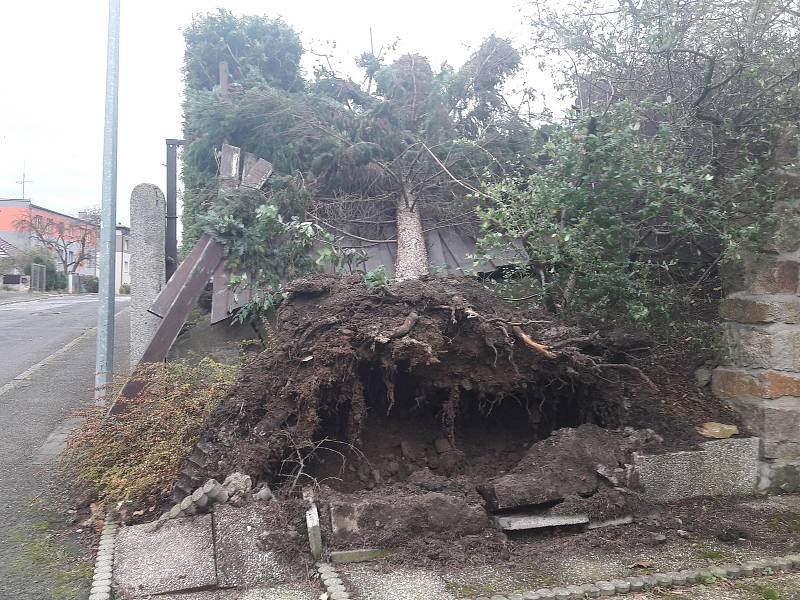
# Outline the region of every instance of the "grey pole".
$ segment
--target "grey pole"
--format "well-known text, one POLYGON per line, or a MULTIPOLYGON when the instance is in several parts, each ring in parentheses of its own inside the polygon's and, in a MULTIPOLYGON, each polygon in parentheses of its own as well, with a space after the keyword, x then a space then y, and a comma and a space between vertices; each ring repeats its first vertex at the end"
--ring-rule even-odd
POLYGON ((113 368, 115 285, 115 243, 116 221, 117 169, 117 141, 118 119, 120 5, 120 0, 109 0, 105 110, 101 218, 101 235, 99 301, 96 353, 95 399, 100 402, 106 394, 106 386, 111 380, 113 368))

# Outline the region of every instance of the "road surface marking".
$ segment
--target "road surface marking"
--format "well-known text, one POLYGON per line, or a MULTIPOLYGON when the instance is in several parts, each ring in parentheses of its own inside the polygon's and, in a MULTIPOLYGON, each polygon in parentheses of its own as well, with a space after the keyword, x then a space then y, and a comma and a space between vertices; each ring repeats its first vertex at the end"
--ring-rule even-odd
MULTIPOLYGON (((96 334, 96 327, 92 327, 65 345, 61 348, 13 378, 12 380, 0 387, 0 396, 18 387, 22 382, 29 381, 32 375, 44 366, 70 350, 81 341, 96 334)), ((115 319, 129 308, 127 306, 115 314, 115 319)))

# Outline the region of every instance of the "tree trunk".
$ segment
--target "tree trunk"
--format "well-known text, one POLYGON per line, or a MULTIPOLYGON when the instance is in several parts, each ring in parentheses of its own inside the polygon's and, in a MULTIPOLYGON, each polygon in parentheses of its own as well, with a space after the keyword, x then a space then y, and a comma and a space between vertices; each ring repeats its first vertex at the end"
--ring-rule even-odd
POLYGON ((395 279, 400 280, 415 279, 428 274, 428 256, 418 202, 414 205, 414 199, 410 196, 401 195, 397 203, 396 219, 397 223, 397 253, 395 267, 395 279))

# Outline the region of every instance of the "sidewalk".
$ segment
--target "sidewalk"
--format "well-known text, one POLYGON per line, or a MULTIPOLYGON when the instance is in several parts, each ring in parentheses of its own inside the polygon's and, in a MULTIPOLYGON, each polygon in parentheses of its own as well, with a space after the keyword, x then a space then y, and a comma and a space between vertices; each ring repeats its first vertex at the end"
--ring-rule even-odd
MULTIPOLYGON (((377 600, 454 600, 473 597, 485 600, 517 600, 529 598, 580 598, 584 595, 537 596, 532 590, 593 583, 649 574, 703 569, 771 558, 766 549, 746 540, 726 544, 713 537, 671 535, 653 545, 624 547, 602 543, 588 550, 574 543, 584 534, 560 537, 564 550, 531 557, 529 564, 511 566, 499 556, 485 556, 485 566, 440 571, 391 565, 388 561, 342 564, 321 568, 321 578, 332 578, 347 590, 329 594, 330 599, 377 600)), ((113 573, 115 588, 126 598, 158 598, 166 600, 317 600, 325 591, 318 574, 311 572, 305 582, 290 581, 271 552, 258 549, 257 537, 271 526, 260 518, 260 502, 254 502, 241 508, 218 504, 214 513, 168 521, 160 530, 153 523, 122 528, 116 540, 113 573)), ((624 594, 624 597, 645 600, 690 598, 731 600, 800 599, 800 562, 792 572, 755 577, 729 578, 721 576, 706 584, 624 594)), ((800 523, 800 496, 788 496, 740 499, 742 510, 756 510, 766 518, 800 523)), ((625 525, 608 534, 609 539, 625 535, 625 525)), ((796 536, 788 545, 800 548, 800 537, 796 536)))
MULTIPOLYGON (((57 469, 57 457, 67 436, 78 421, 71 417, 78 407, 93 400, 95 335, 91 333, 81 337, 69 351, 60 354, 0 396, 0 421, 3 431, 0 441, 0 504, 3 508, 3 518, 0 522, 0 589, 3 600, 61 600, 88 597, 93 556, 84 545, 81 529, 64 532, 64 524, 70 520, 62 478, 57 469)), ((115 366, 117 370, 127 370, 129 335, 128 311, 124 309, 119 316, 115 341, 115 366)))

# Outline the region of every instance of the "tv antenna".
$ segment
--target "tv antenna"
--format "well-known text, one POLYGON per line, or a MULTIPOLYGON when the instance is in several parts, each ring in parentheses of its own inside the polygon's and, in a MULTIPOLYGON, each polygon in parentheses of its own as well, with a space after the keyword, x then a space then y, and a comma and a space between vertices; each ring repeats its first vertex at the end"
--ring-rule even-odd
POLYGON ((26 167, 24 162, 23 166, 22 179, 16 182, 18 184, 22 186, 22 194, 21 199, 26 199, 25 194, 25 187, 26 183, 33 183, 33 181, 26 178, 26 167))

